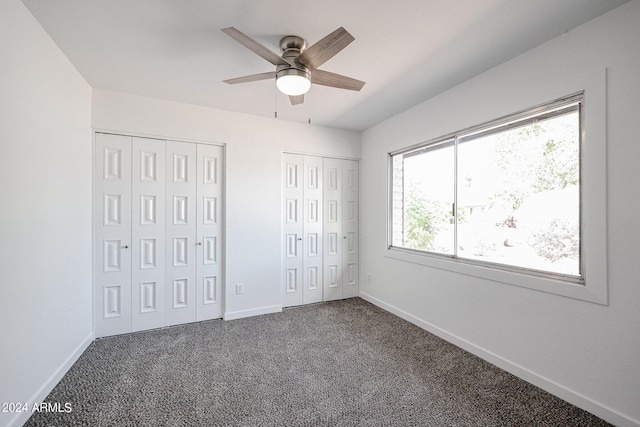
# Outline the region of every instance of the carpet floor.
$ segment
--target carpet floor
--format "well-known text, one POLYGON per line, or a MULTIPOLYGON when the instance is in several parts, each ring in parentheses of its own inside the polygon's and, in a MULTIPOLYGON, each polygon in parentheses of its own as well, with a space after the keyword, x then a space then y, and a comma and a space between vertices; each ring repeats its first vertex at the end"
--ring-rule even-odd
POLYGON ((230 321, 215 320, 95 340, 48 396, 46 402, 63 407, 69 402, 72 412, 35 412, 25 426, 589 426, 605 426, 606 422, 359 298, 288 309, 281 313, 230 321))

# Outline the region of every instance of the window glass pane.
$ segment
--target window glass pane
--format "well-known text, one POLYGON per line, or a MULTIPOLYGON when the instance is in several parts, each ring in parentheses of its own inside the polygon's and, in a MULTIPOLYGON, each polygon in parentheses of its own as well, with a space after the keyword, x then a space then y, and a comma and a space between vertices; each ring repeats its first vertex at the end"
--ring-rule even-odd
POLYGON ((393 185, 394 189, 393 222, 393 244, 396 246, 453 255, 454 251, 454 222, 452 213, 454 190, 454 151, 453 140, 415 152, 393 156, 393 185))
POLYGON ((458 145, 458 204, 457 255, 461 257, 564 274, 580 275, 580 229, 579 112, 575 110, 570 113, 468 140, 458 145))

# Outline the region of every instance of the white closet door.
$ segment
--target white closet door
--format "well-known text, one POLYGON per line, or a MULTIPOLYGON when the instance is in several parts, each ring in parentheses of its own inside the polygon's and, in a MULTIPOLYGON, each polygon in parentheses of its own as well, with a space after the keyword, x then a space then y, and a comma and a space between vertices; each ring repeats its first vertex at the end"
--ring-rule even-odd
POLYGON ((172 325, 196 321, 196 299, 195 295, 196 267, 196 144, 171 141, 166 141, 166 221, 166 272, 165 283, 166 325, 172 325))
POLYGON ((342 160, 325 158, 324 163, 324 257, 324 301, 343 299, 343 238, 342 227, 343 223, 342 170, 342 160))
POLYGON ((358 162, 353 160, 342 160, 343 181, 342 190, 343 208, 343 220, 342 224, 343 242, 343 298, 351 298, 359 295, 359 283, 358 279, 359 273, 359 205, 358 162))
POLYGON ((283 304, 285 307, 303 304, 303 290, 302 269, 303 265, 302 248, 303 226, 303 169, 304 165, 303 156, 292 154, 283 154, 283 163, 282 167, 283 179, 283 209, 282 230, 283 242, 281 246, 283 251, 282 258, 282 278, 284 290, 283 304))
POLYGON ((303 304, 315 303, 323 301, 323 288, 322 284, 323 268, 323 158, 314 156, 304 156, 303 163, 304 170, 303 185, 304 190, 303 219, 302 263, 303 277, 303 304))
POLYGON ((221 250, 222 239, 221 214, 222 188, 223 149, 219 146, 197 144, 197 225, 196 260, 197 264, 196 281, 196 319, 200 321, 222 317, 221 296, 222 273, 221 250))
POLYGON ((143 138, 133 138, 132 145, 132 282, 132 331, 137 331, 165 326, 165 161, 165 141, 143 138))
POLYGON ((95 269, 95 313, 96 317, 95 332, 97 337, 129 332, 131 328, 131 175, 131 137, 97 133, 95 137, 95 200, 94 204, 95 212, 94 222, 95 230, 94 241, 95 269))

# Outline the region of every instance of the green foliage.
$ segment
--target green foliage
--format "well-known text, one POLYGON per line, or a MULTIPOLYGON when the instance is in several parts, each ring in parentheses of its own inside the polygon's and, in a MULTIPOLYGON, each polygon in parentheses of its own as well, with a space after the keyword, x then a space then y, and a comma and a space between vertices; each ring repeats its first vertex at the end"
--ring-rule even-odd
POLYGON ((498 165, 502 173, 503 180, 502 191, 495 193, 492 199, 492 204, 500 204, 510 208, 513 212, 519 208, 527 197, 535 193, 564 188, 568 185, 575 185, 579 183, 579 151, 577 129, 571 120, 556 119, 522 127, 498 135, 496 150, 498 157, 498 165))
POLYGON ((550 139, 543 145, 542 159, 538 164, 535 172, 536 180, 533 186, 537 192, 566 188, 569 185, 577 185, 579 182, 579 162, 577 161, 579 153, 578 144, 567 140, 559 140, 550 139))
POLYGON ((440 230, 437 226, 449 222, 451 217, 450 213, 446 209, 441 202, 437 201, 429 200, 420 193, 417 185, 410 186, 405 194, 404 202, 405 204, 404 233, 405 245, 410 248, 425 250, 433 250, 432 244, 435 237, 440 230))
POLYGON ((497 160, 498 166, 502 173, 503 184, 500 191, 493 196, 493 204, 499 203, 501 205, 514 211, 518 209, 531 191, 531 172, 535 156, 534 148, 532 144, 522 143, 532 136, 538 137, 540 130, 538 125, 534 125, 497 135, 498 141, 496 146, 497 160))

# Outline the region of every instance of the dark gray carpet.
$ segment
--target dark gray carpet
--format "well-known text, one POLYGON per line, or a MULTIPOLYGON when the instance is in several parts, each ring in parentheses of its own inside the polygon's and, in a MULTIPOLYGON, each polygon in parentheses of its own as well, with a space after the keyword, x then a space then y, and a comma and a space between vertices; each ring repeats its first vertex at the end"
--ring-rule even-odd
POLYGON ((46 399, 49 403, 72 404, 72 413, 35 413, 26 425, 33 426, 603 426, 605 422, 509 374, 397 317, 359 299, 359 298, 289 309, 281 313, 231 321, 211 321, 95 340, 46 399))

